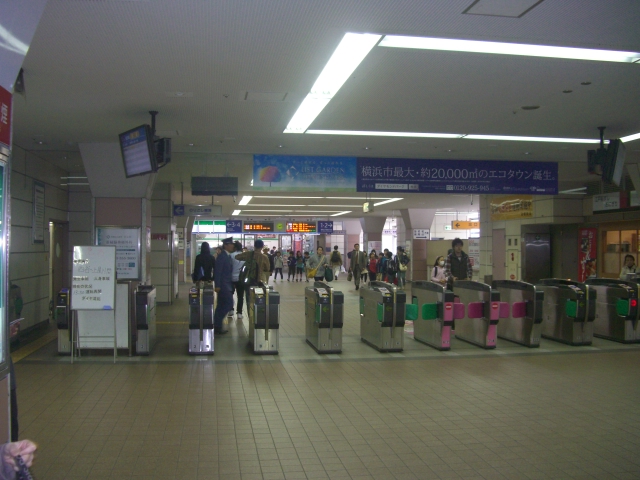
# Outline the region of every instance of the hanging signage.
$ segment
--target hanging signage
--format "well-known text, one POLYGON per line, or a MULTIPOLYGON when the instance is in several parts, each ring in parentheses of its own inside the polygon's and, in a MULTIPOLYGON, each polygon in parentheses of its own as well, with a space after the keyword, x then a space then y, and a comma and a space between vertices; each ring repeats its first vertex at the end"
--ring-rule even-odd
POLYGON ((45 184, 38 181, 33 181, 33 194, 32 217, 32 240, 34 244, 40 244, 44 243, 45 212, 45 184))
POLYGON ((595 195, 591 198, 593 198, 593 211, 617 210, 622 208, 620 192, 615 192, 607 194, 599 195, 595 195))
POLYGON ((554 162, 486 161, 452 160, 435 160, 383 158, 357 158, 357 192, 432 193, 503 194, 522 193, 540 195, 553 195, 558 193, 558 164, 554 162))
POLYGON ((424 239, 428 240, 430 236, 430 230, 428 229, 413 229, 413 239, 415 240, 420 239, 424 239))
POLYGON ((242 221, 238 220, 226 220, 226 233, 242 233, 242 221))
MULTIPOLYGON (((96 244, 102 246, 115 246, 117 280, 140 280, 140 228, 128 228, 96 227, 96 244)), ((168 234, 149 234, 150 239, 155 240, 168 240, 168 234), (158 238, 159 235, 164 238, 158 238)))
POLYGON ((253 190, 289 191, 354 191, 356 184, 356 159, 352 157, 293 156, 273 155, 254 155, 253 180, 253 190))
POLYGON ((11 138, 11 120, 12 96, 10 92, 0 86, 0 144, 3 144, 10 148, 11 138))
POLYGON ((243 229, 244 232, 274 232, 274 222, 244 222, 243 229))
POLYGON ((330 234, 334 232, 333 228, 334 226, 334 222, 332 221, 318 221, 318 233, 323 234, 330 234))
POLYGON ((219 205, 191 205, 179 204, 173 206, 173 216, 218 216, 222 214, 222 207, 219 205))
POLYGON ((286 225, 286 233, 316 233, 317 230, 315 221, 311 223, 305 222, 288 222, 286 225))
POLYGON ((116 255, 116 248, 112 247, 80 246, 74 246, 72 270, 72 285, 71 310, 113 310, 115 305, 116 255))
POLYGON ((490 215, 492 221, 496 221, 527 218, 533 218, 533 195, 512 195, 510 196, 505 196, 495 197, 490 200, 490 215))
POLYGON ((479 229, 480 227, 480 222, 476 221, 452 221, 451 224, 451 228, 455 230, 460 230, 479 229))
POLYGON ((578 256, 579 263, 578 280, 579 282, 583 282, 588 278, 597 276, 596 266, 597 244, 597 228, 580 228, 578 235, 579 247, 578 256))

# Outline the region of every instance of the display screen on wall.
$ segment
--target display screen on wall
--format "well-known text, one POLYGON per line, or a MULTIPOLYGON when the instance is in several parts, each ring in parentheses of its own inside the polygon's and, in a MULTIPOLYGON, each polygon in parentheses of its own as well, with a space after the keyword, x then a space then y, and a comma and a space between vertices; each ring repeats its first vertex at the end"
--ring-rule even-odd
POLYGON ((274 232, 274 222, 244 222, 243 231, 247 232, 251 231, 256 232, 274 232))
POLYGON ((286 233, 316 233, 317 230, 315 222, 307 223, 309 222, 288 222, 286 228, 286 233))

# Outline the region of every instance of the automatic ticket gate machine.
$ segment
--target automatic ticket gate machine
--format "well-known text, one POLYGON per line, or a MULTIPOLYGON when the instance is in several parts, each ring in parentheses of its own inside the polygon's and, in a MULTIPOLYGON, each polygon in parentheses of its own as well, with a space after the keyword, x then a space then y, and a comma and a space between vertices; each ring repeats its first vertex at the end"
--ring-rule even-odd
POLYGON ((72 334, 70 308, 70 297, 68 288, 64 288, 59 292, 57 293, 54 313, 58 331, 58 354, 63 355, 71 355, 72 334))
POLYGON ((596 300, 597 294, 595 289, 582 283, 574 281, 561 279, 542 279, 536 287, 544 292, 542 333, 542 337, 576 346, 583 345, 591 345, 593 337, 593 322, 595 318, 596 300))
POLYGON ((135 291, 135 314, 137 335, 136 342, 136 353, 139 355, 148 355, 154 346, 156 341, 156 288, 152 285, 138 285, 135 291))
POLYGON ((249 302, 249 337, 253 350, 254 354, 278 354, 279 342, 279 318, 280 294, 274 291, 269 286, 261 285, 250 287, 249 302))
POLYGON ((500 316, 501 303, 500 298, 500 293, 489 285, 480 282, 468 280, 454 281, 453 288, 456 298, 456 303, 460 303, 465 307, 459 320, 456 315, 455 330, 455 337, 486 349, 492 349, 496 347, 497 335, 497 328, 500 316))
POLYGON ((458 310, 461 304, 455 304, 454 293, 444 285, 427 281, 413 281, 412 286, 412 303, 417 306, 417 317, 414 321, 414 339, 442 351, 450 350, 450 344, 451 332, 455 316, 454 308, 458 310))
POLYGON ((640 283, 615 279, 594 278, 586 280, 585 284, 594 289, 597 293, 595 317, 593 324, 593 335, 599 337, 623 343, 640 343, 640 323, 638 302, 640 283))
POLYGON ((360 324, 361 340, 381 352, 402 352, 404 347, 404 336, 406 293, 402 290, 398 290, 396 286, 389 283, 378 281, 373 281, 367 286, 360 287, 360 324))
POLYGON ((305 287, 305 320, 306 342, 310 345, 319 353, 342 353, 342 339, 344 296, 342 292, 336 291, 331 286, 324 282, 314 282, 313 286, 305 287))
POLYGON ((202 288, 195 286, 191 287, 189 294, 189 354, 196 355, 210 355, 214 354, 214 327, 213 323, 214 313, 214 289, 212 283, 206 282, 202 288))
POLYGON ((544 292, 531 284, 519 281, 500 280, 492 282, 492 288, 500 293, 501 307, 501 320, 498 324, 497 331, 498 337, 504 339, 530 347, 539 347, 542 328, 544 292))

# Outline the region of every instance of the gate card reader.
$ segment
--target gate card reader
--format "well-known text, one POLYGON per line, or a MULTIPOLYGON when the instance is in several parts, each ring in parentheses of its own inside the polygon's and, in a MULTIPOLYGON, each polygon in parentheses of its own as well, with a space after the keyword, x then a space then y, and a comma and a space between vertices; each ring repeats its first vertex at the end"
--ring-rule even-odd
POLYGON ((454 317, 454 293, 445 286, 438 283, 427 281, 413 281, 412 286, 412 303, 417 305, 417 317, 414 321, 414 339, 442 351, 450 350, 450 338, 454 317))
POLYGON ((70 355, 71 353, 72 332, 70 320, 70 312, 69 303, 70 297, 68 288, 63 288, 57 293, 55 304, 54 316, 58 329, 58 354, 65 355, 70 355))
POLYGON ((306 342, 310 345, 319 353, 342 353, 342 339, 344 296, 342 292, 336 291, 328 284, 324 282, 314 282, 314 286, 305 287, 305 324, 306 342))
POLYGON ((402 290, 398 290, 396 286, 385 282, 373 281, 367 286, 360 287, 360 324, 361 340, 381 352, 402 352, 404 347, 404 334, 406 293, 402 290))
POLYGON ((214 354, 214 328, 213 324, 214 302, 214 292, 212 283, 205 283, 202 289, 194 286, 190 288, 189 295, 189 354, 196 355, 200 355, 204 354, 209 355, 214 354))
POLYGON ((593 322, 595 317, 597 293, 595 289, 582 283, 563 279, 542 279, 536 287, 544 292, 542 333, 542 337, 576 346, 583 345, 591 345, 593 337, 593 322))
POLYGON ((506 315, 501 315, 502 320, 498 323, 497 331, 498 337, 533 348, 539 347, 542 328, 544 292, 531 284, 519 281, 505 280, 501 280, 492 282, 492 288, 500 292, 501 306, 506 307, 506 315))
POLYGON ((251 343, 254 354, 278 354, 279 342, 279 318, 280 294, 272 290, 272 287, 262 285, 250 287, 249 322, 249 340, 251 343))
POLYGON ((497 328, 502 308, 500 300, 500 292, 494 289, 489 285, 480 282, 468 280, 454 281, 453 289, 459 303, 466 306, 464 315, 455 324, 455 337, 486 349, 492 349, 496 347, 497 337, 497 328))
POLYGON ((140 355, 148 355, 155 344, 156 340, 156 288, 151 285, 138 285, 135 294, 135 314, 137 334, 136 345, 136 352, 140 355))
POLYGON ((640 336, 638 300, 640 284, 633 281, 625 281, 616 279, 595 278, 586 280, 585 284, 597 291, 596 310, 595 319, 593 323, 593 332, 594 336, 624 343, 640 343, 640 336))

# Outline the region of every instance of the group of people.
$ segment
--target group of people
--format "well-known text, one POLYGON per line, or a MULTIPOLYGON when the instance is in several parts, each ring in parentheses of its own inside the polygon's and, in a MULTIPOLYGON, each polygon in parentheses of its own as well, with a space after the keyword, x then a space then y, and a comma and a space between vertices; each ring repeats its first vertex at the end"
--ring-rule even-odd
POLYGON ((460 280, 472 280, 472 265, 469 256, 463 250, 463 241, 459 238, 455 238, 452 242, 452 247, 447 256, 439 256, 437 257, 431 273, 431 281, 445 285, 447 284, 451 285, 453 281, 460 280))
POLYGON ((361 282, 371 281, 382 281, 390 283, 397 284, 399 288, 404 288, 406 281, 406 273, 410 259, 404 248, 398 245, 395 255, 387 249, 379 253, 372 249, 368 254, 360 250, 360 245, 355 243, 354 248, 348 255, 350 261, 349 270, 353 277, 357 291, 361 282))

